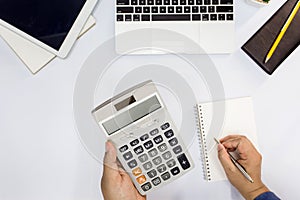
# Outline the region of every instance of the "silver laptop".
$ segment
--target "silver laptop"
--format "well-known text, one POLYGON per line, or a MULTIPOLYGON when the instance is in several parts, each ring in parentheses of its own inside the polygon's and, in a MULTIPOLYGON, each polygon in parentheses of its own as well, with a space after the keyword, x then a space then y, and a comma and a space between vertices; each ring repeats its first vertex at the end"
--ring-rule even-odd
POLYGON ((235 29, 234 4, 234 0, 116 0, 115 8, 116 12, 115 19, 115 32, 116 52, 122 54, 127 53, 131 54, 166 53, 170 52, 174 53, 202 54, 202 53, 215 54, 231 53, 234 48, 235 29))

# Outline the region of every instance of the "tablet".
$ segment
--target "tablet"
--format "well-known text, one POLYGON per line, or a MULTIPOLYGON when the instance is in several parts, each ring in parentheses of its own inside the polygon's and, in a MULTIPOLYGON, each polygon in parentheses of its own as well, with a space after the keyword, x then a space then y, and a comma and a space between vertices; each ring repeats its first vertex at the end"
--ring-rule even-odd
POLYGON ((31 0, 0 0, 0 24, 15 32, 25 38, 31 41, 52 53, 63 58, 67 56, 78 36, 81 30, 86 22, 97 2, 97 0, 53 0, 49 1, 31 0))

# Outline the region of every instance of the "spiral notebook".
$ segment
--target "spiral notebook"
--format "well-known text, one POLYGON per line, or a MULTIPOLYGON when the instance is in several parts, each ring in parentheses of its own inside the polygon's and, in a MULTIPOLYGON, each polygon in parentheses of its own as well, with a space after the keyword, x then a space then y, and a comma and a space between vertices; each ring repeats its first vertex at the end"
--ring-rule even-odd
POLYGON ((227 135, 234 134, 245 135, 257 148, 257 140, 256 127, 253 108, 252 99, 249 97, 244 97, 242 98, 232 99, 228 100, 197 104, 196 108, 198 125, 199 129, 198 133, 201 153, 201 155, 203 162, 204 179, 208 181, 218 181, 227 179, 226 175, 219 161, 216 142, 214 141, 214 137, 218 139, 225 137, 227 135))

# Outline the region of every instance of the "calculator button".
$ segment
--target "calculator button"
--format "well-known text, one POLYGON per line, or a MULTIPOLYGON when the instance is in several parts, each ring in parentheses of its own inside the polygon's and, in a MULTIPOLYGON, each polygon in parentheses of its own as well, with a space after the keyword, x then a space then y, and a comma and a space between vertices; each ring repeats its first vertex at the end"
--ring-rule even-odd
POLYGON ((140 167, 138 167, 133 170, 132 171, 132 172, 134 176, 138 176, 142 174, 142 171, 140 167))
POLYGON ((164 143, 159 146, 158 147, 158 148, 160 152, 164 152, 167 148, 167 145, 164 143))
POLYGON ((146 182, 146 177, 143 175, 137 178, 136 179, 139 184, 142 184, 146 182))
POLYGON ((156 165, 158 165, 162 163, 162 161, 161 157, 160 158, 159 156, 155 158, 151 161, 156 165))
POLYGON ((149 182, 141 186, 142 190, 145 192, 151 189, 152 187, 150 183, 149 182))
POLYGON ((183 169, 184 170, 188 169, 188 167, 189 169, 191 165, 190 164, 185 154, 182 154, 177 157, 178 161, 183 169))
POLYGON ((155 130, 150 131, 150 135, 152 136, 156 135, 159 131, 158 129, 153 129, 155 130))
POLYGON ((173 159, 167 162, 167 166, 170 168, 174 167, 176 164, 175 160, 173 159))
POLYGON ((144 147, 147 149, 149 149, 153 147, 153 142, 151 141, 146 141, 148 142, 144 143, 144 147))
POLYGON ((170 126, 170 124, 168 123, 164 123, 166 124, 161 125, 161 129, 164 130, 168 129, 170 126))
POLYGON ((128 165, 131 169, 137 166, 137 164, 136 160, 133 160, 127 163, 128 165))
POLYGON ((163 163, 162 165, 158 166, 157 169, 159 172, 160 173, 164 173, 162 172, 166 171, 167 168, 166 167, 163 163))
POLYGON ((161 179, 158 177, 156 178, 151 181, 154 186, 156 186, 160 184, 161 183, 161 179))
POLYGON ((142 146, 139 146, 135 148, 134 151, 137 155, 141 154, 144 150, 142 146))
POLYGON ((146 174, 151 178, 155 177, 157 174, 156 170, 154 169, 153 169, 146 174))
POLYGON ((141 136, 140 139, 142 141, 144 141, 148 139, 149 137, 149 135, 147 134, 145 134, 141 136))
POLYGON ((123 156, 126 161, 132 158, 133 156, 131 152, 130 151, 126 153, 123 155, 123 156))
POLYGON ((120 153, 121 152, 126 152, 124 151, 128 150, 128 147, 129 146, 125 145, 119 148, 120 153))
POLYGON ((169 140, 169 144, 172 146, 174 146, 178 144, 178 142, 177 138, 171 138, 173 139, 169 140))
POLYGON ((175 135, 174 134, 173 130, 169 130, 164 133, 164 135, 168 138, 170 138, 175 135))
POLYGON ((143 163, 143 167, 146 171, 152 168, 152 163, 150 161, 144 164, 143 163))
POLYGON ((164 173, 161 177, 164 181, 168 180, 170 178, 170 174, 171 173, 168 172, 164 173))
POLYGON ((158 136, 153 139, 156 144, 158 144, 162 142, 163 140, 162 136, 160 135, 158 136))
POLYGON ((155 149, 150 150, 148 153, 150 156, 151 157, 153 157, 157 155, 158 153, 157 149, 153 148, 155 149))
POLYGON ((144 154, 138 157, 138 158, 142 163, 148 160, 148 158, 147 154, 144 154))
POLYGON ((169 151, 167 152, 163 154, 162 153, 162 157, 166 160, 170 159, 172 156, 170 152, 169 151))
POLYGON ((180 145, 178 146, 174 148, 173 147, 173 151, 176 155, 177 154, 182 152, 182 149, 180 145))
POLYGON ((132 146, 134 146, 138 144, 140 142, 138 141, 140 140, 136 139, 130 142, 131 147, 132 146))
POLYGON ((180 171, 178 167, 176 167, 170 170, 173 176, 174 174, 174 176, 180 173, 180 171))

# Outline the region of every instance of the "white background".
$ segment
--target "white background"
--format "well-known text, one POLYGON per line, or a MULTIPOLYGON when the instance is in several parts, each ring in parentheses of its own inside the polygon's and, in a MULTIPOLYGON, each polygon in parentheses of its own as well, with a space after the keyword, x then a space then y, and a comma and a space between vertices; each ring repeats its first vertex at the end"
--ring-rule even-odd
MULTIPOLYGON (((93 50, 114 35, 114 1, 104 0, 96 7, 93 15, 97 18, 97 25, 87 33, 77 42, 70 55, 65 60, 55 59, 36 75, 32 75, 5 42, 0 39, 0 200, 57 200, 102 199, 99 183, 102 172, 102 165, 93 158, 86 150, 81 143, 77 133, 73 115, 73 91, 77 76, 84 62, 93 50)), ((272 0, 271 5, 261 8, 251 6, 242 1, 236 1, 236 41, 235 52, 229 55, 210 55, 221 77, 225 88, 226 98, 253 96, 259 146, 263 159, 263 180, 270 188, 283 199, 299 199, 298 182, 300 178, 299 144, 300 134, 299 122, 300 116, 300 86, 299 73, 300 53, 298 47, 271 77, 266 74, 240 50, 240 46, 285 2, 282 0, 272 0)), ((148 199, 242 199, 228 182, 207 183, 202 180, 201 164, 195 144, 190 148, 195 157, 196 168, 186 176, 163 188, 150 194, 148 199)))

